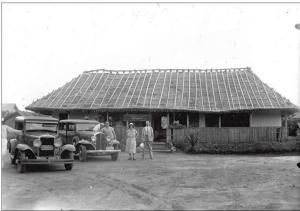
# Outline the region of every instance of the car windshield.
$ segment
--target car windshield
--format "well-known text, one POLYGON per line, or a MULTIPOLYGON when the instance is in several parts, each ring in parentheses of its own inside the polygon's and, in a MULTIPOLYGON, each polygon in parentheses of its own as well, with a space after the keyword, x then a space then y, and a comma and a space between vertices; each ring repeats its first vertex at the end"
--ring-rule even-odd
POLYGON ((77 131, 93 131, 93 130, 96 125, 96 123, 80 123, 76 124, 76 127, 77 131))
POLYGON ((47 131, 56 132, 57 130, 57 123, 55 122, 26 122, 25 130, 28 131, 47 131))

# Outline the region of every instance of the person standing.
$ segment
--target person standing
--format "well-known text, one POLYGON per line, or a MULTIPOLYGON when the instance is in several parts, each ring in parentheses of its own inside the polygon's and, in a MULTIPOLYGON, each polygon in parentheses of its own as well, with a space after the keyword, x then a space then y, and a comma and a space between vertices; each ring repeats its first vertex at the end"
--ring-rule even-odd
POLYGON ((134 125, 133 123, 129 123, 128 130, 126 132, 126 150, 129 154, 129 160, 137 160, 135 159, 136 147, 136 137, 138 136, 138 132, 137 131, 134 127, 134 125))
POLYGON ((93 133, 95 133, 93 134, 101 132, 102 127, 103 129, 104 124, 102 123, 97 124, 93 129, 93 133))
POLYGON ((144 160, 144 156, 146 148, 148 148, 150 157, 150 159, 153 159, 152 144, 154 137, 153 129, 150 125, 150 122, 148 121, 146 121, 146 125, 142 130, 142 142, 144 143, 144 147, 142 151, 142 157, 144 160))
POLYGON ((100 132, 104 133, 106 139, 109 143, 111 140, 115 140, 116 139, 116 135, 114 129, 114 128, 109 126, 109 122, 107 121, 106 120, 105 125, 100 131, 100 132))

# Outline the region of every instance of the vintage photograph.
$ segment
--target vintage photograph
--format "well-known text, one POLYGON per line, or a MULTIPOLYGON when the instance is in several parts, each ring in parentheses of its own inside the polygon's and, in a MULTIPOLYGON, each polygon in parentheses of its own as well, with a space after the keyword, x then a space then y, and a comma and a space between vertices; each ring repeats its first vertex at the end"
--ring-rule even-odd
POLYGON ((71 3, 31 2, 1 2, 1 204, 1 210, 300 210, 300 3, 218 3, 156 2, 75 2, 71 3))

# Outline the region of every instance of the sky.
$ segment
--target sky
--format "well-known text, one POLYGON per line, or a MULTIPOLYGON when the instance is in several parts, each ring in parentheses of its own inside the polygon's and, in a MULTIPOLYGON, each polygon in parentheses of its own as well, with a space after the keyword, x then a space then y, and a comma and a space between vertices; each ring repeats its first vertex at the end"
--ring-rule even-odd
POLYGON ((300 30, 296 30, 295 24, 300 22, 300 4, 210 4, 206 3, 196 4, 89 4, 2 4, 2 103, 16 103, 19 108, 23 109, 37 99, 46 95, 85 71, 99 69, 125 70, 152 69, 201 69, 251 67, 252 71, 262 80, 296 105, 300 106, 300 87, 299 83, 300 73, 300 30))

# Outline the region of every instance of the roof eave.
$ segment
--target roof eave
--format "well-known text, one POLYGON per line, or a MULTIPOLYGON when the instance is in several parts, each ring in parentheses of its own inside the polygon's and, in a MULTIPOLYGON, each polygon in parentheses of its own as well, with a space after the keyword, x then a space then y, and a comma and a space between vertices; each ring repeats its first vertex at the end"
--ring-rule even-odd
POLYGON ((130 108, 95 108, 89 109, 91 108, 55 108, 33 107, 26 107, 27 110, 36 111, 34 112, 51 111, 61 111, 65 112, 78 111, 101 112, 106 112, 121 111, 125 112, 132 111, 156 112, 187 112, 208 113, 219 113, 240 112, 245 112, 260 111, 275 110, 279 111, 283 111, 293 114, 291 113, 299 112, 300 110, 299 108, 292 108, 294 107, 286 108, 247 108, 243 109, 223 110, 202 110, 174 108, 144 108, 140 107, 130 108))

